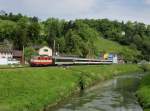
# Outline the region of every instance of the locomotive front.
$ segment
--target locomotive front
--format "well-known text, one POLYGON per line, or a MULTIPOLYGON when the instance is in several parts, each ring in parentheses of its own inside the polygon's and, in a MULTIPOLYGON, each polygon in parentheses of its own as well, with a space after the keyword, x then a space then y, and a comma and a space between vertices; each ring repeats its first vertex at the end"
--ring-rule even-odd
POLYGON ((31 66, 46 66, 54 64, 53 63, 52 57, 48 56, 35 56, 31 58, 30 63, 31 66))

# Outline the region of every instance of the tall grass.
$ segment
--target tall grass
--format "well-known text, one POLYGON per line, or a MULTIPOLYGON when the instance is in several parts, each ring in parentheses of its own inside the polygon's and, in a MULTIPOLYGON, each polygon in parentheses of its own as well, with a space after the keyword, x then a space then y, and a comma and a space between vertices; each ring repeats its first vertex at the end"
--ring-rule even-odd
POLYGON ((139 88, 137 92, 137 95, 140 101, 140 102, 142 105, 144 109, 144 111, 150 111, 150 65, 142 65, 142 69, 146 72, 147 70, 148 75, 145 76, 142 80, 139 88))

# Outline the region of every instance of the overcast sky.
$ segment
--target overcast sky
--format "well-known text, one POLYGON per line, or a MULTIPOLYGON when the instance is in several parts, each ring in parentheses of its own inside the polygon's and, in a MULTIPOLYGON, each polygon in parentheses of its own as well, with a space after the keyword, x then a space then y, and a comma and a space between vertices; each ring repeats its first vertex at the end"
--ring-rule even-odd
POLYGON ((30 16, 36 16, 40 18, 41 19, 45 19, 49 17, 53 17, 67 20, 79 18, 96 18, 94 19, 101 18, 108 18, 112 20, 125 20, 125 21, 129 20, 143 22, 149 24, 150 24, 150 0, 0 0, 0 10, 3 10, 7 12, 20 13, 30 16))

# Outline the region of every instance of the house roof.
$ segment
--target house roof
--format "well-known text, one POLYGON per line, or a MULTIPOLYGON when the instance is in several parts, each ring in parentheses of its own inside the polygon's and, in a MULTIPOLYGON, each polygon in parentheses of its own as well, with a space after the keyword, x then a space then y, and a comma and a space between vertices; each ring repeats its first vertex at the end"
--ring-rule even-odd
POLYGON ((4 47, 0 46, 0 53, 12 53, 12 49, 8 48, 9 47, 4 47))
POLYGON ((48 46, 44 46, 40 45, 42 46, 38 45, 33 45, 35 46, 31 46, 35 49, 38 50, 44 47, 50 48, 50 49, 52 48, 48 46))
POLYGON ((23 53, 22 51, 17 50, 13 50, 12 52, 14 57, 22 57, 23 53))
POLYGON ((14 50, 7 45, 3 43, 0 43, 0 53, 13 53, 11 54, 15 57, 22 57, 23 53, 22 51, 18 50, 14 50))

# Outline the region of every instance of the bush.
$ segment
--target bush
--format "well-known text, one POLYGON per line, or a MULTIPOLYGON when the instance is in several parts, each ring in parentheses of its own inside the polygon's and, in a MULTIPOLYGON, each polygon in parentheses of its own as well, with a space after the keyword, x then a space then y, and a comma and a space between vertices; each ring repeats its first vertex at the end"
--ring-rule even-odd
POLYGON ((142 68, 144 72, 150 71, 150 65, 146 64, 142 64, 140 67, 142 68))

